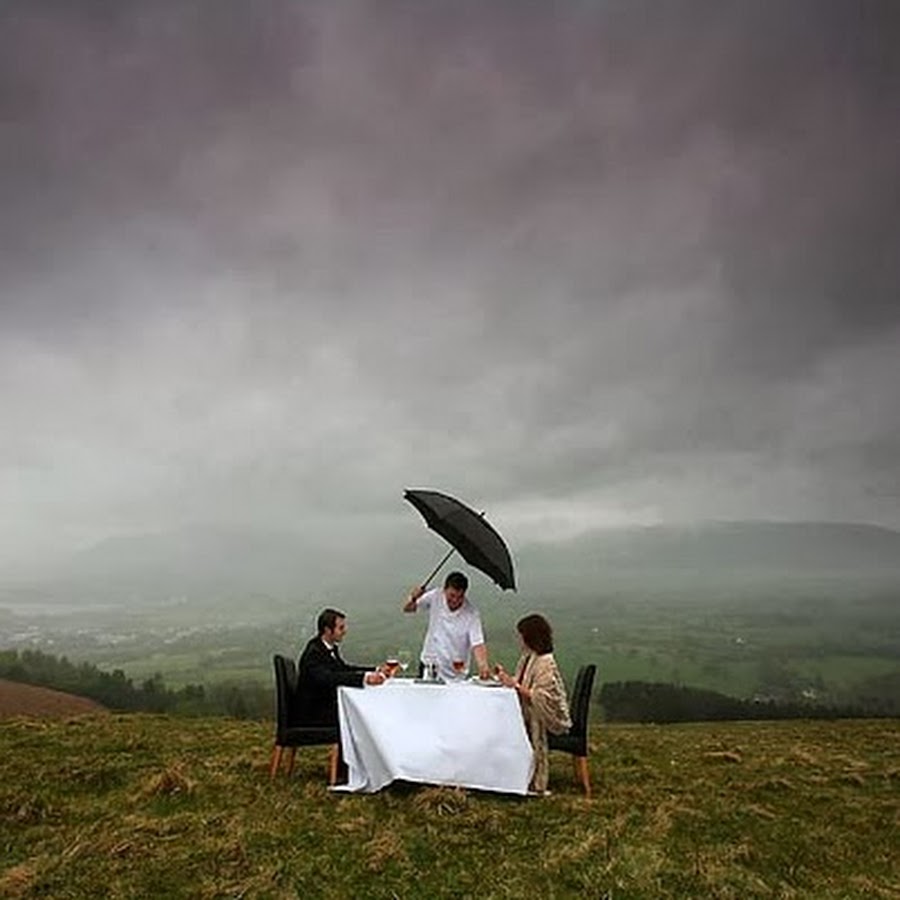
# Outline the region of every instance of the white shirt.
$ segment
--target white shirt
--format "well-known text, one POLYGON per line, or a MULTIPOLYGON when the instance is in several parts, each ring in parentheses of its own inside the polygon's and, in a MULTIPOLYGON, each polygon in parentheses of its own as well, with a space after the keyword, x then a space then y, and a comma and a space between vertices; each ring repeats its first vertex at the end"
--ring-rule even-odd
POLYGON ((458 677, 451 666, 454 659, 466 661, 464 673, 468 673, 470 655, 472 647, 485 643, 479 611, 466 598, 459 610, 451 611, 448 606, 442 588, 435 588, 422 595, 417 602, 416 609, 428 609, 429 621, 421 656, 423 662, 428 656, 436 658, 440 676, 446 679, 458 677))

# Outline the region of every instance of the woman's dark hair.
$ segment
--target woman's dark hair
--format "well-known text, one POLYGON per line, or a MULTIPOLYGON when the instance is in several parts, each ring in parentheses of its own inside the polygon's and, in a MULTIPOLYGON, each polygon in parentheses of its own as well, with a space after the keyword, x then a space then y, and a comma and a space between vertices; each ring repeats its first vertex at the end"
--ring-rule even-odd
POLYGON ((538 614, 531 614, 519 620, 516 627, 526 646, 537 654, 549 653, 553 651, 552 629, 548 621, 542 616, 538 614))

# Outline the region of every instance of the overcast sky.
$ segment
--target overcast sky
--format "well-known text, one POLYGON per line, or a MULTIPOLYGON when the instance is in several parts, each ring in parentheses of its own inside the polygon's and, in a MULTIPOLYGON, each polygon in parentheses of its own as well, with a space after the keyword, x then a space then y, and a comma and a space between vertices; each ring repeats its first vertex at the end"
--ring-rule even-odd
POLYGON ((441 488, 479 506, 512 542, 570 534, 598 525, 742 518, 850 520, 900 526, 900 8, 893 2, 464 2, 320 2, 197 0, 5 0, 0 15, 0 562, 73 549, 112 535, 207 523, 280 529, 319 523, 337 535, 413 526, 403 487, 441 488))

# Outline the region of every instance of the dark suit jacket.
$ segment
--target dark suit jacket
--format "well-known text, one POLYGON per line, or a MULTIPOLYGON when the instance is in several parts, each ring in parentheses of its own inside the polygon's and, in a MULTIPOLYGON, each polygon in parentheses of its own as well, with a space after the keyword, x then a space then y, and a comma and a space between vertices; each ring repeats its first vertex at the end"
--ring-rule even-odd
POLYGON ((365 673, 372 668, 347 664, 340 656, 337 645, 331 653, 319 637, 314 637, 307 644, 298 660, 297 713, 299 724, 336 726, 338 721, 337 706, 337 686, 362 687, 365 673))

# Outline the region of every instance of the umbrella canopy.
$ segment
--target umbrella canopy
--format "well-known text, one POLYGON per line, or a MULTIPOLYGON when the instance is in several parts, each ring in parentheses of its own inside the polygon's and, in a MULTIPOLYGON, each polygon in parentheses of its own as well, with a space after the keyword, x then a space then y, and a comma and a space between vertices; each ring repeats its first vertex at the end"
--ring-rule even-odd
POLYGON ((510 554, 502 538, 486 520, 483 513, 477 513, 455 498, 439 492, 427 490, 405 490, 404 496, 421 514, 430 528, 442 537, 471 565, 479 569, 503 589, 515 589, 515 577, 510 554))

